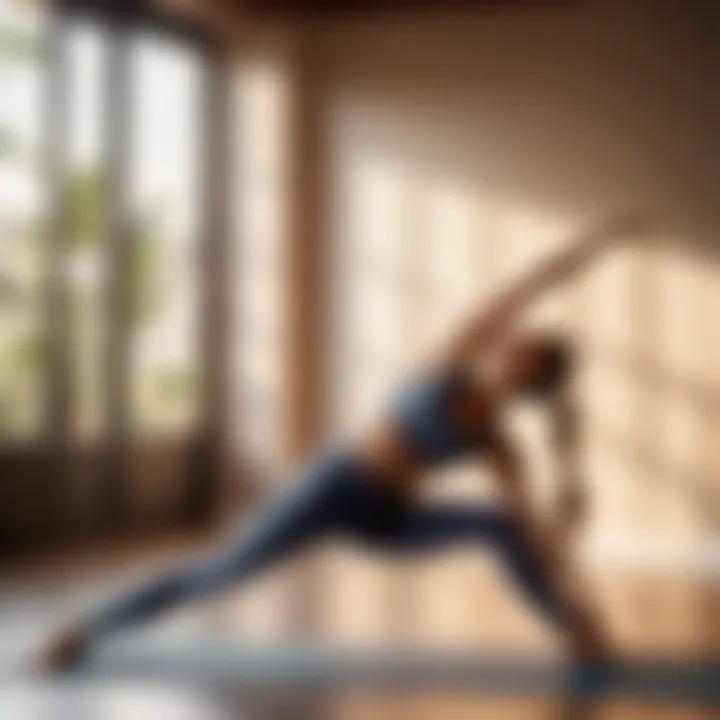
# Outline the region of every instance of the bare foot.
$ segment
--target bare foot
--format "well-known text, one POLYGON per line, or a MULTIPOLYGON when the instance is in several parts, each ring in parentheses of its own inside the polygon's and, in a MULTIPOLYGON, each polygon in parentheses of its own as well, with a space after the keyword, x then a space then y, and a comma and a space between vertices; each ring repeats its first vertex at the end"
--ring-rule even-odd
POLYGON ((575 661, 595 665, 602 665, 615 661, 616 656, 610 644, 604 638, 590 637, 577 637, 572 639, 571 648, 572 657, 575 661))
POLYGON ((588 614, 578 611, 570 631, 570 648, 573 659, 581 663, 604 664, 614 661, 616 656, 614 649, 610 640, 599 624, 588 614))
POLYGON ((39 670, 44 674, 53 674, 71 670, 81 662, 88 646, 88 638, 80 629, 73 628, 62 631, 53 637, 41 651, 37 664, 39 670))

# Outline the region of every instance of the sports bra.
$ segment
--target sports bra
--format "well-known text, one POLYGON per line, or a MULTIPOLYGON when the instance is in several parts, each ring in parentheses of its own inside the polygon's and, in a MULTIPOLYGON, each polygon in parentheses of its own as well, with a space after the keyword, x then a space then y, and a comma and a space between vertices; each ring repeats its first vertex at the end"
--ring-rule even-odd
POLYGON ((452 399, 466 381, 462 376, 454 373, 434 373, 417 375, 404 383, 393 396, 390 407, 390 417, 416 455, 430 466, 434 466, 472 454, 476 454, 482 448, 483 438, 457 428, 450 414, 452 399))

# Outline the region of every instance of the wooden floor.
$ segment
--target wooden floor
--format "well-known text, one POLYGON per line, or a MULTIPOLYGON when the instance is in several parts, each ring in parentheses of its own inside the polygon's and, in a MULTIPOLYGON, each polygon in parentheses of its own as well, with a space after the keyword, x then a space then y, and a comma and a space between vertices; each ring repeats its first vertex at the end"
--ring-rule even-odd
POLYGON ((584 705, 560 699, 487 698, 438 695, 388 696, 350 694, 246 695, 234 697, 226 693, 172 686, 164 687, 97 686, 90 688, 62 690, 29 686, 0 688, 0 717, 16 720, 122 720, 300 720, 320 719, 335 720, 434 720, 439 718, 450 720, 561 720, 680 720, 717 720, 720 714, 719 708, 639 703, 611 698, 584 705))
MULTIPOLYGON (((118 720, 126 718, 133 720, 291 720, 431 720, 457 720, 485 718, 492 720, 591 718, 614 720, 720 720, 720 708, 640 704, 610 697, 589 707, 573 707, 561 698, 491 698, 470 694, 403 693, 385 694, 367 692, 341 693, 232 693, 174 686, 97 685, 72 688, 0 683, 0 720, 118 720)), ((5 641, 22 636, 40 639, 58 622, 127 580, 163 563, 180 548, 191 553, 199 549, 196 542, 173 542, 138 551, 135 547, 105 548, 64 558, 48 556, 5 571, 5 579, 0 581, 0 635, 5 641)), ((718 640, 717 581, 682 578, 606 578, 608 597, 613 596, 617 607, 625 607, 620 634, 627 649, 677 657, 717 655, 720 648, 718 640), (618 604, 618 595, 626 599, 618 604)), ((259 582, 248 598, 188 608, 162 623, 157 631, 192 636, 220 633, 235 633, 240 643, 244 634, 277 636, 285 631, 282 621, 272 627, 270 612, 280 597, 286 599, 294 586, 286 573, 259 582)), ((361 641, 367 628, 374 628, 371 639, 378 642, 378 628, 388 628, 389 643, 397 639, 390 625, 372 620, 391 596, 384 589, 379 600, 369 590, 367 569, 355 568, 355 576, 344 566, 344 594, 365 600, 364 611, 353 605, 355 617, 364 614, 357 630, 338 634, 342 642, 361 641)), ((437 614, 416 614, 427 623, 437 619, 438 628, 427 628, 420 644, 445 644, 443 632, 453 635, 453 617, 444 618, 437 614)), ((512 638, 516 648, 524 632, 523 625, 491 614, 495 642, 504 637, 512 638)), ((319 629, 319 635, 332 636, 337 626, 330 623, 319 629)), ((469 641, 483 647, 475 633, 469 641)), ((414 579, 416 589, 429 581, 414 579)), ((334 577, 326 568, 324 578, 334 577)))

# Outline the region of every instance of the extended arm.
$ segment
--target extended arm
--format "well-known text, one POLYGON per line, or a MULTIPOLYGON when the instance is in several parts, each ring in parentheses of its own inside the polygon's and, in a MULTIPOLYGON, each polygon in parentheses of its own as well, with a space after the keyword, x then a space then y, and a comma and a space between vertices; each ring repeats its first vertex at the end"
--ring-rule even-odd
POLYGON ((586 511, 586 489, 580 477, 579 432, 579 419, 576 407, 568 391, 553 400, 551 425, 552 441, 552 450, 557 460, 559 491, 559 522, 568 533, 577 528, 578 524, 583 521, 586 511))
POLYGON ((557 534, 541 527, 530 507, 529 496, 522 469, 517 454, 504 438, 497 437, 493 443, 491 458, 497 471, 510 517, 511 528, 508 541, 510 566, 521 583, 540 606, 569 633, 572 651, 577 658, 594 661, 606 659, 612 655, 612 648, 601 621, 588 600, 569 576, 562 556, 557 534))
POLYGON ((505 434, 495 431, 492 438, 489 454, 489 460, 497 476, 506 511, 513 526, 519 531, 523 543, 530 548, 545 572, 555 574, 559 555, 554 540, 554 534, 549 533, 547 528, 542 527, 531 505, 525 470, 519 455, 505 434))
POLYGON ((495 344, 529 305, 548 291, 567 280, 584 267, 615 239, 642 230, 644 224, 639 216, 628 214, 610 220, 585 233, 571 243, 571 247, 544 261, 529 271, 512 286, 500 294, 490 303, 490 307, 473 314, 462 326, 450 343, 447 358, 451 364, 461 364, 470 359, 479 348, 495 344))

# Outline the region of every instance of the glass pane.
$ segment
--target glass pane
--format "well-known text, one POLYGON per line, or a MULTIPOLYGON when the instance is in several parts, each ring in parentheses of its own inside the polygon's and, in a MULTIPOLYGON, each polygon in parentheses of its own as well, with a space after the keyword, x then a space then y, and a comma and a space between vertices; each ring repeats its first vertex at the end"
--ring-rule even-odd
POLYGON ((133 144, 131 162, 131 221, 133 228, 133 247, 130 284, 133 319, 132 341, 131 424, 139 431, 175 431, 188 427, 197 416, 197 361, 196 310, 198 298, 199 186, 199 160, 198 145, 202 67, 200 57, 186 46, 167 38, 141 34, 133 39, 131 47, 131 68, 133 144))
POLYGON ((38 434, 41 426, 42 326, 40 312, 41 284, 41 236, 42 190, 38 169, 40 156, 42 84, 42 59, 40 55, 41 16, 38 10, 19 4, 1 3, 0 8, 0 160, 0 443, 30 438, 38 434))
POLYGON ((97 26, 84 23, 71 27, 68 38, 70 63, 69 94, 69 156, 68 171, 63 192, 68 204, 70 231, 67 276, 71 307, 72 329, 71 346, 74 396, 72 425, 74 433, 81 438, 98 436, 101 426, 102 400, 102 336, 104 291, 103 282, 103 262, 105 230, 105 208, 102 125, 103 82, 105 39, 97 26))

